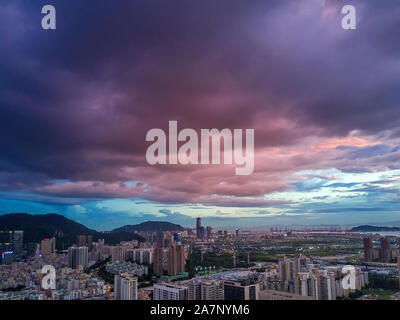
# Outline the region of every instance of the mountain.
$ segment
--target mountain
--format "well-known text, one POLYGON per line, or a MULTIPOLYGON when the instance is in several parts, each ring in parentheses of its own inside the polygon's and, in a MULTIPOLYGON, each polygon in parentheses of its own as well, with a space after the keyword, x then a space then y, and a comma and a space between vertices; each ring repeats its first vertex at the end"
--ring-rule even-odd
POLYGON ((362 226, 355 227, 349 230, 352 232, 381 232, 396 231, 400 231, 400 228, 396 227, 384 227, 365 225, 360 225, 362 226))
POLYGON ((56 237, 56 245, 58 249, 63 249, 72 245, 76 240, 76 235, 92 235, 94 241, 104 238, 106 243, 113 244, 119 243, 121 241, 126 241, 133 240, 144 241, 144 239, 138 235, 127 232, 107 233, 103 233, 90 229, 79 223, 58 214, 52 214, 34 215, 23 213, 17 213, 13 214, 0 215, 0 230, 24 230, 24 242, 40 242, 43 238, 56 237))
POLYGON ((126 225, 122 227, 112 230, 112 232, 124 232, 145 231, 183 231, 184 229, 181 225, 175 224, 169 222, 157 221, 148 221, 135 225, 126 225))

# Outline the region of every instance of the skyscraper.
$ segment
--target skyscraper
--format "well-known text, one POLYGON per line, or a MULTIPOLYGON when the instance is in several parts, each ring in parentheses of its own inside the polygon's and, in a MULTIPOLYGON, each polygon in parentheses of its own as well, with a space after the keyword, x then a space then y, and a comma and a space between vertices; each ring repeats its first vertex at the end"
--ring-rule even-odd
POLYGON ((201 219, 199 216, 196 220, 196 234, 197 238, 202 238, 202 234, 201 227, 202 229, 201 223, 201 219))
POLYGON ((398 268, 399 280, 399 288, 400 286, 400 256, 398 256, 397 259, 398 268))
POLYGON ((159 248, 163 248, 164 246, 164 233, 160 231, 156 235, 156 247, 159 248))
POLYGON ((333 275, 329 274, 325 274, 325 275, 320 276, 320 284, 321 300, 336 300, 336 295, 335 278, 333 275))
POLYGON ((199 216, 196 220, 196 229, 197 229, 201 227, 201 219, 199 216))
POLYGON ((188 284, 188 300, 201 300, 201 281, 195 280, 197 279, 192 279, 188 284))
POLYGON ((68 250, 68 255, 69 267, 73 269, 83 269, 87 267, 88 265, 88 248, 86 247, 70 247, 68 250))
POLYGON ((387 263, 391 261, 391 249, 390 242, 389 238, 385 237, 382 237, 380 240, 380 258, 381 262, 387 263))
POLYGON ((282 261, 280 261, 278 262, 278 266, 279 278, 281 282, 286 282, 284 281, 289 280, 290 274, 288 267, 287 261, 286 259, 282 261))
POLYGON ((258 300, 259 287, 259 283, 250 283, 234 281, 224 281, 224 300, 258 300))
POLYGON ((24 232, 19 230, 11 230, 9 231, 0 231, 0 253, 4 252, 8 252, 8 255, 12 253, 15 258, 21 258, 23 254, 23 236, 24 232))
POLYGON ((40 245, 41 254, 44 256, 55 253, 55 249, 56 241, 54 237, 52 238, 46 238, 41 241, 41 247, 40 245))
POLYGON ((153 271, 156 276, 160 276, 163 275, 163 257, 164 255, 163 248, 155 248, 154 251, 153 271))
POLYGON ((206 231, 207 238, 211 238, 212 233, 212 229, 211 226, 207 226, 206 231))
POLYGON ((115 275, 114 278, 114 299, 117 300, 137 300, 137 278, 133 277, 129 274, 122 274, 120 275, 115 275))
POLYGON ((218 283, 213 281, 205 281, 201 283, 201 300, 224 300, 224 289, 223 284, 222 282, 218 283))
POLYGON ((32 257, 37 256, 40 252, 40 244, 38 243, 29 242, 26 246, 27 250, 27 255, 28 257, 32 257))
POLYGON ((155 284, 153 288, 153 300, 187 300, 188 295, 188 291, 187 287, 176 285, 168 284, 162 283, 164 284, 155 284))
POLYGON ((373 247, 372 238, 370 237, 366 237, 363 239, 364 255, 364 260, 367 261, 373 261, 373 247))
POLYGON ((111 248, 111 254, 112 262, 115 263, 122 262, 126 261, 126 247, 122 246, 114 246, 112 247, 111 248))
POLYGON ((204 239, 205 235, 206 235, 206 231, 204 227, 202 225, 200 228, 199 234, 199 238, 204 239))
POLYGON ((176 275, 181 273, 185 271, 184 246, 180 245, 176 245, 171 247, 170 247, 168 251, 168 275, 176 275))
POLYGON ((90 252, 93 246, 93 236, 91 235, 77 235, 77 239, 76 242, 78 247, 82 247, 84 246, 88 247, 88 249, 90 252))
POLYGON ((188 300, 224 300, 224 294, 223 281, 215 281, 207 279, 192 279, 188 284, 188 300))
POLYGON ((12 250, 18 257, 22 256, 23 250, 23 239, 24 231, 18 230, 14 231, 11 231, 10 238, 12 246, 12 250))
POLYGON ((12 246, 10 238, 10 231, 0 231, 0 253, 6 251, 12 251, 12 246))

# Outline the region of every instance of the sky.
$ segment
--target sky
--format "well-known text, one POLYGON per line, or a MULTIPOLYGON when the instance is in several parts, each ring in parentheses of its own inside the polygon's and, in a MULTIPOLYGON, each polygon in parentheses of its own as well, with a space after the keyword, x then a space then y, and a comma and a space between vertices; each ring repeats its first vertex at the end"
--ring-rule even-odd
POLYGON ((396 0, 269 0, 165 0, 110 1, 106 0, 51 0, 57 11, 57 30, 41 29, 41 8, 50 1, 2 0, 0 6, 0 214, 22 212, 35 214, 58 213, 98 230, 108 230, 124 225, 150 220, 168 221, 194 228, 196 217, 202 217, 204 224, 219 228, 259 228, 282 225, 317 225, 400 224, 400 43, 397 38, 400 27, 400 3, 396 0), (255 167, 252 175, 236 176, 232 165, 181 165, 151 166, 146 161, 146 133, 153 128, 167 129, 169 120, 177 120, 179 128, 255 129, 255 167), (343 30, 341 7, 353 3, 357 10, 357 30, 343 30))

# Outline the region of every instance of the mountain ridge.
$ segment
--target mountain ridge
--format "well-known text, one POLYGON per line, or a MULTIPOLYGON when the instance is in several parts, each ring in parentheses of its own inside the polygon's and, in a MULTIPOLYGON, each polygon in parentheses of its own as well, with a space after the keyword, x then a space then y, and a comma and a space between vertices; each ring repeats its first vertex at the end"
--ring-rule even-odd
POLYGON ((0 215, 0 230, 24 230, 24 242, 40 242, 43 238, 56 237, 56 245, 58 249, 64 249, 72 245, 75 241, 77 235, 92 235, 94 241, 101 239, 105 239, 106 243, 114 244, 123 241, 135 240, 144 241, 144 239, 139 235, 124 231, 111 233, 105 233, 90 229, 79 223, 62 215, 54 213, 44 214, 12 213, 7 213, 9 214, 0 215))
POLYGON ((123 232, 145 231, 153 232, 160 231, 182 231, 186 229, 180 225, 165 221, 147 221, 134 225, 126 225, 112 230, 111 232, 118 232, 125 231, 123 232))
POLYGON ((354 227, 350 229, 350 231, 355 232, 377 232, 382 231, 380 232, 391 231, 400 231, 400 228, 398 227, 384 227, 380 226, 364 225, 359 225, 361 226, 354 227))

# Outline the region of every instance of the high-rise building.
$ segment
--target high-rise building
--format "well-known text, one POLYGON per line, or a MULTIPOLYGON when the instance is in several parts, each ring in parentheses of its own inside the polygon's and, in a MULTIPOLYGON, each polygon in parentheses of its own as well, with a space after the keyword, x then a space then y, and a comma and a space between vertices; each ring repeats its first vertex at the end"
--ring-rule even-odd
POLYGON ((180 245, 177 245, 170 247, 168 251, 168 275, 172 276, 175 275, 179 274, 185 271, 185 263, 184 250, 184 246, 180 245))
POLYGON ((69 267, 73 269, 83 269, 87 267, 88 265, 88 248, 86 247, 70 247, 68 250, 68 255, 69 267))
POLYGON ((224 300, 224 289, 223 282, 218 283, 214 281, 203 281, 205 282, 201 282, 201 300, 224 300))
POLYGON ((13 260, 15 258, 21 258, 23 254, 23 238, 24 232, 20 230, 9 230, 5 231, 0 231, 0 253, 5 252, 7 252, 7 254, 10 258, 12 253, 13 260))
POLYGON ((30 242, 26 244, 27 254, 28 257, 32 257, 37 256, 40 252, 40 245, 41 244, 37 243, 30 242))
POLYGON ((112 247, 111 248, 111 254, 112 262, 115 263, 122 262, 126 261, 126 247, 122 246, 114 246, 112 247))
POLYGON ((400 256, 400 239, 399 237, 397 244, 398 249, 397 250, 397 256, 400 256))
POLYGON ((300 281, 300 294, 303 296, 308 296, 308 278, 309 274, 306 272, 301 272, 298 274, 300 281))
POLYGON ((286 269, 286 262, 284 261, 280 261, 278 262, 278 266, 279 278, 281 282, 287 281, 285 280, 287 279, 286 272, 287 272, 286 269))
POLYGON ((258 300, 259 287, 259 283, 248 283, 244 281, 224 281, 224 300, 258 300))
POLYGON ((310 258, 307 257, 300 254, 296 259, 297 269, 297 273, 303 272, 307 272, 308 266, 308 265, 310 262, 310 258))
POLYGON ((297 267, 296 260, 290 260, 286 262, 287 272, 288 280, 290 281, 294 281, 297 277, 297 267))
POLYGON ((364 256, 364 260, 367 261, 373 261, 373 255, 374 257, 373 249, 373 245, 372 238, 370 237, 365 237, 363 240, 364 256))
POLYGON ((11 231, 10 236, 10 238, 12 246, 12 250, 16 255, 17 256, 22 256, 23 250, 23 239, 24 231, 18 230, 14 230, 16 231, 11 231))
POLYGON ((43 256, 49 255, 55 253, 56 240, 53 236, 53 238, 46 238, 41 241, 40 251, 43 256))
POLYGON ((390 239, 386 237, 382 237, 380 240, 380 258, 381 262, 387 263, 391 261, 391 252, 390 239))
POLYGON ((137 300, 137 278, 133 277, 129 274, 122 274, 120 275, 115 275, 114 278, 114 299, 117 300, 137 300))
MULTIPOLYGON (((310 259, 301 255, 295 259, 286 259, 279 261, 279 281, 276 281, 276 276, 271 276, 271 280, 266 283, 261 282, 262 290, 276 290, 290 294, 287 296, 276 296, 268 292, 260 298, 265 299, 267 295, 274 299, 282 299, 298 297, 311 297, 316 300, 336 300, 337 297, 342 297, 349 294, 349 290, 344 290, 342 286, 343 275, 341 266, 332 266, 326 267, 317 263, 311 263, 310 259)), ((364 272, 357 268, 354 274, 354 278, 355 290, 360 290, 368 284, 368 273, 364 272)))
POLYGON ((321 290, 320 277, 313 275, 308 280, 308 290, 309 288, 308 296, 312 296, 313 297, 317 300, 321 300, 321 290))
POLYGON ((183 286, 182 286, 163 283, 161 284, 155 284, 153 288, 153 300, 187 300, 188 294, 188 288, 183 286))
POLYGON ((211 238, 212 234, 212 230, 211 226, 207 226, 206 230, 206 234, 207 238, 211 238))
POLYGON ((224 300, 224 292, 223 281, 216 281, 205 279, 192 279, 188 284, 188 300, 224 300))
POLYGON ((201 219, 199 216, 196 220, 196 229, 199 229, 201 226, 201 219))
POLYGON ((88 250, 91 251, 93 247, 93 236, 91 235, 77 235, 77 237, 76 242, 78 247, 84 247, 84 246, 88 247, 88 250))
POLYGON ((201 219, 199 216, 196 220, 196 234, 197 238, 201 238, 203 237, 202 232, 201 219))
POLYGON ((336 300, 336 289, 335 278, 332 274, 327 274, 320 277, 320 284, 321 300, 336 300))
POLYGON ((399 288, 400 286, 400 254, 397 258, 398 271, 399 277, 399 288))
POLYGON ((148 248, 146 249, 131 249, 127 250, 126 255, 127 260, 138 263, 139 264, 152 264, 153 262, 153 249, 148 248))
POLYGON ((163 248, 164 246, 164 233, 162 232, 158 232, 156 235, 156 247, 159 248, 163 248))
POLYGON ((86 245, 86 241, 87 241, 86 235, 77 235, 76 238, 76 243, 78 247, 84 246, 86 245))
POLYGON ((1 253, 1 264, 3 264, 7 265, 11 264, 16 260, 16 256, 13 251, 4 251, 2 252, 1 253))
POLYGON ((156 276, 160 276, 163 275, 163 264, 164 252, 163 248, 156 248, 154 249, 153 258, 153 271, 156 276))
POLYGON ((286 259, 286 257, 283 261, 279 261, 278 265, 280 281, 282 282, 287 281, 293 281, 296 279, 298 270, 298 260, 286 259))
POLYGON ((12 251, 11 237, 10 234, 11 231, 0 231, 0 252, 12 251))
POLYGON ((188 284, 188 300, 201 300, 201 281, 199 281, 195 279, 192 279, 188 284))

